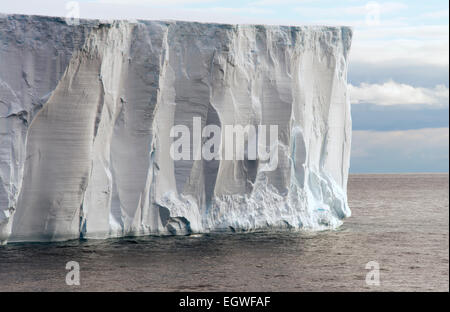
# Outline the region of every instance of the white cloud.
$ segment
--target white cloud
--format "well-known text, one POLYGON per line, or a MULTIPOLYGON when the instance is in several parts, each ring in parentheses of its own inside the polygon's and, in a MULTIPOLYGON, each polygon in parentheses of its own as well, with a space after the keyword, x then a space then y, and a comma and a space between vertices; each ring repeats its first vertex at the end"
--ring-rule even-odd
POLYGON ((389 38, 394 39, 402 38, 401 39, 417 40, 419 39, 424 41, 435 40, 441 40, 448 41, 449 31, 448 25, 424 25, 414 26, 401 24, 398 20, 394 21, 390 20, 385 21, 381 20, 381 25, 378 27, 368 27, 364 24, 360 24, 361 27, 355 31, 355 36, 357 36, 357 40, 376 40, 389 38))
POLYGON ((425 13, 420 16, 423 18, 433 18, 431 19, 438 18, 449 18, 449 11, 448 9, 446 10, 442 10, 430 12, 425 13))
POLYGON ((408 6, 403 3, 395 2, 390 2, 382 3, 376 6, 371 6, 369 1, 367 5, 340 7, 314 7, 308 6, 296 7, 294 10, 301 15, 309 16, 313 16, 317 19, 318 18, 328 18, 332 19, 336 18, 341 18, 344 16, 360 16, 363 21, 367 15, 370 14, 376 13, 380 15, 392 13, 401 10, 408 8, 408 6), (376 12, 373 12, 375 8, 376 12))
POLYGON ((355 30, 355 37, 353 43, 350 57, 350 61, 374 63, 388 63, 408 65, 416 65, 420 64, 427 65, 448 66, 449 62, 449 43, 448 38, 441 40, 406 40, 404 39, 390 40, 358 41, 358 35, 355 30))
POLYGON ((370 103, 378 105, 400 105, 404 104, 409 105, 415 105, 419 104, 424 105, 431 105, 439 107, 448 106, 449 96, 449 88, 443 85, 439 85, 434 88, 427 88, 415 87, 405 84, 401 84, 393 81, 389 81, 382 84, 372 84, 362 83, 358 86, 349 85, 349 89, 351 101, 352 104, 365 103, 370 103))
POLYGON ((350 59, 352 61, 372 63, 388 63, 410 65, 416 65, 420 64, 427 65, 448 66, 449 62, 449 30, 448 25, 393 26, 390 26, 381 21, 381 27, 362 27, 355 29, 353 42, 350 59))

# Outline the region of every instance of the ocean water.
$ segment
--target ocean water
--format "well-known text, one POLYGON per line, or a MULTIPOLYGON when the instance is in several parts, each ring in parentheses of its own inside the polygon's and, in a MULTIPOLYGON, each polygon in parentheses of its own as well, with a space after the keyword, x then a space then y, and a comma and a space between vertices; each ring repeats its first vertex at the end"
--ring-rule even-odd
POLYGON ((449 174, 384 174, 380 175, 351 175, 348 186, 349 202, 353 215, 338 230, 310 234, 288 232, 196 235, 181 237, 150 237, 68 242, 48 244, 12 244, 0 247, 0 291, 449 291, 449 174), (77 261, 80 266, 80 286, 66 286, 67 261, 77 261), (379 266, 379 285, 367 285, 366 276, 371 270, 366 268, 366 264, 374 260, 379 266))

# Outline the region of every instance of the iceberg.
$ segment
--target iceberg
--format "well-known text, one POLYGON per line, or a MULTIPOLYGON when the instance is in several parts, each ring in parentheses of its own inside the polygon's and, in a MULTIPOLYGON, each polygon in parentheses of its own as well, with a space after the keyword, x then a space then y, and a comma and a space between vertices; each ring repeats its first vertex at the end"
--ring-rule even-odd
MULTIPOLYGON (((349 97, 347 91, 347 67, 352 31, 349 27, 233 25, 172 21, 117 21, 84 20, 68 24, 63 18, 3 14, 0 18, 0 242, 43 241, 147 235, 185 234, 221 231, 251 231, 268 229, 319 230, 337 228, 350 213, 346 192, 351 140, 351 121, 349 97), (176 125, 193 130, 197 119, 203 128, 213 125, 221 129, 228 125, 277 126, 276 167, 269 170, 261 159, 172 159, 170 149, 175 139, 171 133, 176 125)), ((223 130, 219 138, 221 145, 227 138, 223 130)))

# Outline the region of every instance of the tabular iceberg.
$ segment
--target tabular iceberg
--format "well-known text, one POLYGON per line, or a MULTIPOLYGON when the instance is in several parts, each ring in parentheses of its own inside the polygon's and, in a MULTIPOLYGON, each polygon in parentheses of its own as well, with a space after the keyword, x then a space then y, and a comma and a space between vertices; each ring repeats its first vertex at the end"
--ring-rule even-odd
POLYGON ((227 25, 169 21, 111 21, 83 20, 71 26, 59 18, 13 15, 0 16, 0 241, 51 241, 84 238, 99 238, 153 234, 182 234, 217 231, 248 231, 267 228, 286 228, 316 230, 336 227, 350 214, 346 193, 351 137, 351 120, 347 86, 347 66, 352 30, 346 27, 227 25), (262 162, 246 160, 172 160, 169 149, 174 139, 169 133, 174 125, 183 125, 192 130, 194 117, 201 117, 201 125, 276 125, 278 129, 277 153, 278 161, 276 170, 261 170, 262 162))

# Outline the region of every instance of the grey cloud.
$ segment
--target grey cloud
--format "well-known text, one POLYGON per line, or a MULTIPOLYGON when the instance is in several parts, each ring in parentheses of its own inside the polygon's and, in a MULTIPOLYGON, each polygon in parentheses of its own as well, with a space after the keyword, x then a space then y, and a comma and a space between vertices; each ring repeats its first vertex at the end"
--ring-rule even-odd
POLYGON ((449 128, 439 128, 437 129, 425 129, 402 131, 379 132, 375 131, 354 131, 352 142, 352 153, 350 171, 356 173, 409 172, 448 172, 449 164, 449 128))
POLYGON ((448 87, 449 85, 449 66, 443 66, 413 64, 405 65, 407 64, 384 63, 375 64, 356 62, 352 62, 350 59, 348 78, 350 83, 354 85, 358 85, 361 83, 383 83, 389 80, 393 80, 399 83, 402 83, 417 87, 433 88, 437 85, 442 84, 448 87))
POLYGON ((427 128, 433 128, 448 127, 449 123, 449 108, 431 108, 425 105, 404 105, 382 106, 371 104, 356 104, 352 106, 352 116, 353 130, 371 130, 382 131, 403 130, 427 128))

